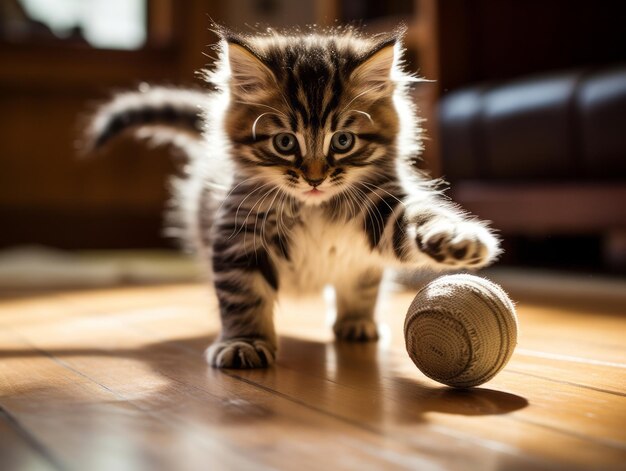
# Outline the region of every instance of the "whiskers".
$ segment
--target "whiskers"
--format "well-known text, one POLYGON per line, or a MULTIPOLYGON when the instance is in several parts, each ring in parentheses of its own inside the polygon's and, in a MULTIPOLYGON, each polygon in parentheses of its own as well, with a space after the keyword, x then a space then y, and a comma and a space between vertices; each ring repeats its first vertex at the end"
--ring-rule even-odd
POLYGON ((265 112, 259 115, 254 121, 252 125, 251 129, 253 140, 256 140, 256 128, 257 124, 260 120, 262 118, 267 115, 273 115, 280 116, 279 114, 275 112, 269 111, 270 112, 265 112))
MULTIPOLYGON (((284 180, 280 177, 276 177, 253 188, 242 200, 237 207, 234 217, 234 229, 228 239, 234 238, 243 232, 243 250, 248 253, 249 244, 247 238, 249 231, 253 237, 251 243, 255 257, 260 247, 269 252, 270 248, 268 241, 277 235, 284 241, 288 239, 291 232, 291 224, 293 220, 291 214, 285 214, 286 210, 291 210, 292 198, 284 189, 284 180), (252 199, 251 206, 247 207, 245 217, 241 218, 239 214, 246 202, 252 199)), ((237 186, 242 185, 241 181, 237 186)))
POLYGON ((361 110, 351 109, 345 112, 346 115, 349 115, 351 113, 356 113, 364 115, 366 117, 367 117, 371 124, 374 124, 374 122, 370 114, 361 110))
POLYGON ((365 186, 371 190, 379 190, 385 193, 393 198, 398 201, 401 205, 406 206, 406 204, 400 199, 395 195, 393 194, 381 187, 372 183, 365 181, 362 181, 357 183, 365 186))
MULTIPOLYGON (((399 205, 406 206, 405 202, 397 195, 385 188, 370 181, 364 180, 351 181, 342 174, 340 176, 343 179, 331 179, 331 182, 335 185, 339 192, 333 199, 330 206, 333 212, 333 217, 340 218, 351 219, 361 214, 369 224, 382 234, 385 230, 386 226, 386 217, 382 213, 387 212, 383 205, 381 209, 381 204, 387 206, 390 212, 394 212, 399 205), (397 201, 397 206, 392 200, 397 201)), ((400 221, 396 220, 395 224, 405 233, 400 221)))
POLYGON ((375 90, 376 90, 376 86, 366 90, 358 94, 353 98, 348 103, 339 113, 339 115, 343 114, 350 105, 359 98, 364 95, 375 90))
MULTIPOLYGON (((397 196, 383 188, 378 185, 366 181, 356 182, 362 185, 369 189, 371 193, 372 189, 373 191, 379 190, 396 200, 402 206, 406 207, 406 203, 401 199, 397 196)), ((404 228, 397 218, 395 223, 403 234, 405 233, 404 228)), ((392 207, 384 198, 380 198, 393 213, 395 207, 392 207)), ((380 217, 381 221, 384 220, 377 207, 375 204, 374 207, 378 212, 378 216, 380 217)))

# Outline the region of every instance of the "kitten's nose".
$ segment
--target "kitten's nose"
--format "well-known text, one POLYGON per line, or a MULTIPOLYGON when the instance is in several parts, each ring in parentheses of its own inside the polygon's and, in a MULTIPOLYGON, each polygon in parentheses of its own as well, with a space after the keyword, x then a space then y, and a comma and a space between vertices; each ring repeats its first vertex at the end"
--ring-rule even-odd
POLYGON ((321 178, 309 178, 305 176, 304 177, 304 178, 308 184, 314 187, 320 186, 322 182, 323 183, 326 178, 325 176, 321 178))

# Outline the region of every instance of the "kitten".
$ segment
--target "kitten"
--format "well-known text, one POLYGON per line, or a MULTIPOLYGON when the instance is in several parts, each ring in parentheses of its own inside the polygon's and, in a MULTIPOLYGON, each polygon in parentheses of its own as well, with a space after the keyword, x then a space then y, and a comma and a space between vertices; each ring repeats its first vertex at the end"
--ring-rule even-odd
POLYGON ((337 314, 334 330, 337 340, 370 341, 377 339, 374 308, 384 267, 479 268, 491 263, 499 252, 497 240, 484 223, 474 220, 450 202, 410 164, 420 153, 420 124, 407 93, 410 83, 419 80, 402 70, 400 34, 364 36, 352 29, 339 29, 324 33, 241 35, 220 28, 219 58, 214 69, 204 74, 214 90, 202 91, 141 87, 139 92, 123 93, 101 108, 92 123, 90 134, 93 147, 100 147, 127 127, 163 142, 171 142, 185 150, 190 157, 183 176, 172 181, 171 229, 211 266, 222 322, 221 336, 206 352, 212 366, 224 368, 266 367, 274 362, 277 342, 273 322, 273 311, 278 291, 320 291, 327 283, 335 286, 337 314))

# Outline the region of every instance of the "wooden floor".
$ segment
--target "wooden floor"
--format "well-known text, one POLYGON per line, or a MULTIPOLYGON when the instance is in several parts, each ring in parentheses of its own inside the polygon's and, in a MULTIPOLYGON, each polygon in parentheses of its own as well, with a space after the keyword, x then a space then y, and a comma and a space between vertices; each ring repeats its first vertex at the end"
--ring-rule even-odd
POLYGON ((599 306, 570 303, 566 306, 517 298, 521 330, 519 347, 505 370, 485 386, 467 392, 442 387, 419 373, 405 353, 401 325, 413 293, 397 293, 382 304, 383 338, 377 345, 333 343, 321 300, 283 301, 276 319, 281 337, 278 365, 268 370, 220 371, 207 367, 201 354, 217 330, 214 302, 207 289, 199 285, 177 285, 42 293, 28 296, 6 295, 0 300, 0 467, 1 471, 51 469, 86 470, 289 469, 304 470, 367 469, 458 470, 626 469, 626 313, 618 306, 599 306))

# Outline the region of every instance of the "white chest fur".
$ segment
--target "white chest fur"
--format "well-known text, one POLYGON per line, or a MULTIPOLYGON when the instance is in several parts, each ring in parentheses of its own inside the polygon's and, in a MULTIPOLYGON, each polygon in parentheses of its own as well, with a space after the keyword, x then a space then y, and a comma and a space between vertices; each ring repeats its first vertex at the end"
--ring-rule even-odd
POLYGON ((302 292, 318 291, 326 284, 336 285, 355 278, 367 268, 380 264, 380 257, 371 251, 360 220, 334 222, 327 219, 320 208, 305 208, 301 214, 301 222, 291 229, 290 235, 291 239, 289 247, 290 262, 279 261, 277 267, 279 271, 281 290, 302 292))

